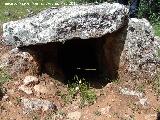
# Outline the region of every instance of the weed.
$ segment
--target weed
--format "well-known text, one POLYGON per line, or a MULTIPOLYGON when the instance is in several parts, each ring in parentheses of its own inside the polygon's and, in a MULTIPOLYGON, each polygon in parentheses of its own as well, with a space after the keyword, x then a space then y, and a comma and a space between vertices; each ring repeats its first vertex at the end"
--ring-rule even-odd
POLYGON ((155 31, 155 35, 159 36, 160 38, 160 22, 157 22, 154 24, 153 25, 155 31))
POLYGON ((90 105, 94 103, 96 99, 96 95, 94 91, 92 91, 90 86, 89 83, 86 82, 85 79, 78 79, 80 78, 76 75, 75 75, 72 81, 76 81, 74 83, 70 83, 69 81, 68 86, 68 94, 63 94, 59 93, 59 94, 64 101, 65 103, 69 103, 73 101, 73 99, 75 99, 77 95, 80 95, 81 103, 80 102, 80 107, 84 107, 86 105, 90 105))
POLYGON ((144 87, 146 87, 142 84, 139 84, 136 88, 136 90, 142 93, 144 93, 144 87))
POLYGON ((77 75, 76 76, 75 74, 74 81, 78 81, 77 82, 73 84, 76 85, 74 87, 77 93, 78 91, 81 97, 81 103, 80 107, 82 107, 86 105, 90 105, 93 104, 96 99, 96 95, 94 91, 92 91, 90 86, 89 83, 86 82, 85 79, 79 79, 77 75))
POLYGON ((5 93, 5 90, 2 86, 4 83, 12 79, 7 73, 8 72, 3 71, 5 70, 0 69, 0 100, 5 93))
POLYGON ((38 116, 33 116, 33 120, 40 120, 38 116))
POLYGON ((159 95, 160 97, 160 75, 158 73, 155 79, 154 78, 153 88, 155 91, 158 97, 159 95))
POLYGON ((129 100, 127 105, 133 112, 134 114, 134 112, 139 111, 139 106, 134 102, 129 100))
POLYGON ((55 120, 56 115, 55 112, 49 112, 51 113, 47 114, 47 118, 46 116, 45 120, 55 120))
POLYGON ((60 111, 59 110, 58 115, 65 116, 66 116, 66 113, 62 111, 60 111))
POLYGON ((9 76, 5 70, 0 69, 0 85, 1 85, 8 81, 12 79, 11 76, 9 76))
POLYGON ((114 79, 116 80, 111 81, 116 84, 120 83, 120 80, 118 79, 114 79))
POLYGON ((97 110, 98 111, 96 111, 93 113, 97 116, 101 116, 101 112, 97 110))
POLYGON ((134 115, 130 115, 130 116, 129 120, 135 120, 135 116, 134 115))
POLYGON ((41 116, 39 112, 35 111, 31 112, 29 115, 32 119, 33 120, 41 120, 41 116))
POLYGON ((119 116, 119 113, 115 112, 113 113, 113 117, 117 118, 121 118, 119 116))
POLYGON ((16 97, 16 105, 20 105, 21 101, 21 98, 20 97, 16 97))
POLYGON ((49 111, 51 112, 47 113, 47 117, 46 115, 45 120, 55 120, 64 119, 64 118, 66 115, 67 114, 62 111, 55 111, 57 112, 53 111, 49 111))

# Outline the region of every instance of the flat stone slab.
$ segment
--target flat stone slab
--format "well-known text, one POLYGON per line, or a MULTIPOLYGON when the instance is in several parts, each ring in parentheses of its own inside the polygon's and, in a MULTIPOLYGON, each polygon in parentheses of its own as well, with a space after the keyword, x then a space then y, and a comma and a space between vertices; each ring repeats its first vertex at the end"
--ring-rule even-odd
POLYGON ((7 44, 19 47, 24 46, 40 44, 42 44, 50 42, 64 42, 71 39, 76 38, 87 39, 100 37, 108 33, 111 33, 126 25, 127 21, 128 13, 128 9, 124 6, 117 3, 115 3, 111 4, 106 2, 98 5, 84 5, 66 6, 59 8, 50 8, 43 11, 32 17, 26 18, 21 20, 8 22, 3 24, 3 35, 4 39, 3 42, 7 44))

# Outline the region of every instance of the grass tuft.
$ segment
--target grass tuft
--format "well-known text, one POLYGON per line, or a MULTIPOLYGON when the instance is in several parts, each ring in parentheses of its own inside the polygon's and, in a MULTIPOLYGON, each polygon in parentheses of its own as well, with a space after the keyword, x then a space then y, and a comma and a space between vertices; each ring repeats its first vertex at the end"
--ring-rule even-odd
POLYGON ((5 70, 0 69, 0 85, 4 84, 6 82, 11 80, 12 79, 11 76, 9 76, 5 70))
POLYGON ((80 96, 80 102, 81 100, 80 106, 81 108, 87 105, 89 105, 93 104, 96 100, 96 98, 97 98, 95 93, 90 86, 89 83, 86 82, 85 79, 78 79, 80 78, 76 75, 75 75, 72 81, 75 81, 71 83, 69 81, 68 86, 68 94, 63 94, 59 93, 59 94, 64 101, 66 103, 70 103, 79 96, 80 96))

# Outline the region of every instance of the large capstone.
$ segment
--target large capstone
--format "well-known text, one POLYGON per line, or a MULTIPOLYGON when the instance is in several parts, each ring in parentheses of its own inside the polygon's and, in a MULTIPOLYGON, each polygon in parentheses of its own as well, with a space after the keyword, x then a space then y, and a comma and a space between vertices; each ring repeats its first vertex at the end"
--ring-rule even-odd
POLYGON ((77 38, 85 39, 101 37, 103 35, 114 32, 115 31, 122 27, 126 24, 128 9, 124 6, 117 3, 112 4, 106 3, 101 3, 103 4, 95 5, 82 5, 70 6, 66 6, 59 8, 52 8, 45 10, 41 12, 35 16, 21 20, 8 22, 8 23, 3 24, 3 29, 4 33, 3 34, 4 40, 7 44, 14 45, 18 47, 31 45, 42 44, 50 42, 55 42, 59 41, 62 42, 66 41, 70 39, 77 38))

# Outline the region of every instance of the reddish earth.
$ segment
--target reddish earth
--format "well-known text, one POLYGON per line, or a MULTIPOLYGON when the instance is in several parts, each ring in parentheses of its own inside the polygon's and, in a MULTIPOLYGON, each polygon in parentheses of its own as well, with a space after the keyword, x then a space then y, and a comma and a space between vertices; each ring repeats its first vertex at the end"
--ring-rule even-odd
MULTIPOLYGON (((97 99, 93 105, 87 105, 84 107, 80 108, 80 98, 78 93, 76 98, 72 100, 72 103, 65 104, 64 99, 59 95, 59 91, 64 94, 67 94, 67 85, 65 85, 59 81, 54 79, 47 75, 43 74, 44 75, 38 76, 39 81, 38 85, 42 85, 49 90, 43 93, 39 93, 34 90, 34 85, 28 86, 32 89, 33 93, 29 95, 17 89, 22 83, 22 79, 17 79, 13 80, 4 84, 3 87, 7 90, 6 95, 0 102, 0 120, 79 120, 77 119, 84 120, 160 120, 160 101, 159 96, 157 96, 155 92, 150 85, 144 84, 142 89, 141 87, 141 92, 143 92, 144 96, 143 98, 148 98, 144 105, 140 104, 140 100, 138 96, 134 95, 128 95, 122 94, 121 89, 124 88, 135 91, 139 94, 137 87, 139 87, 134 85, 136 81, 132 81, 128 82, 127 81, 113 82, 106 85, 100 89, 92 88, 96 93, 97 99), (57 111, 55 112, 51 111, 45 112, 41 110, 33 112, 27 115, 23 113, 23 106, 21 103, 21 98, 36 98, 43 99, 54 102, 57 107, 57 111), (75 113, 69 116, 69 114, 75 112, 75 113), (55 94, 52 94, 49 91, 53 92, 55 94), (53 88, 49 89, 51 85, 53 88), (72 117, 75 116, 75 118, 72 117)), ((6 52, 12 48, 8 46, 4 46, 0 44, 0 56, 6 52)))
MULTIPOLYGON (((107 85, 101 89, 95 89, 97 95, 97 99, 93 105, 82 107, 84 108, 79 108, 80 105, 79 98, 73 100, 72 103, 64 104, 64 100, 59 96, 58 95, 46 94, 39 94, 35 92, 33 94, 29 95, 25 94, 24 92, 16 90, 21 83, 21 80, 18 81, 14 81, 7 83, 4 85, 7 90, 7 92, 8 98, 1 101, 1 114, 0 119, 3 120, 33 120, 37 119, 46 120, 45 118, 50 117, 55 117, 56 120, 64 120, 68 119, 66 117, 68 113, 71 113, 77 111, 81 113, 81 117, 80 120, 158 120, 157 116, 159 107, 160 107, 160 100, 157 100, 157 97, 152 89, 146 88, 144 90, 145 97, 147 98, 147 102, 144 106, 139 103, 139 99, 137 96, 129 95, 125 95, 121 93, 119 89, 120 87, 124 88, 124 86, 120 86, 119 84, 115 83, 111 83, 107 85), (28 115, 24 115, 22 109, 23 107, 20 101, 21 96, 22 97, 29 98, 33 98, 46 99, 50 101, 52 101, 56 104, 58 109, 57 113, 50 114, 49 112, 47 113, 43 113, 42 111, 32 112, 34 113, 28 115)), ((55 92, 56 92, 60 91, 65 93, 67 88, 66 86, 59 82, 53 79, 46 75, 42 76, 46 78, 40 81, 40 83, 46 82, 45 83, 48 87, 50 82, 53 82, 55 87, 55 92)))

